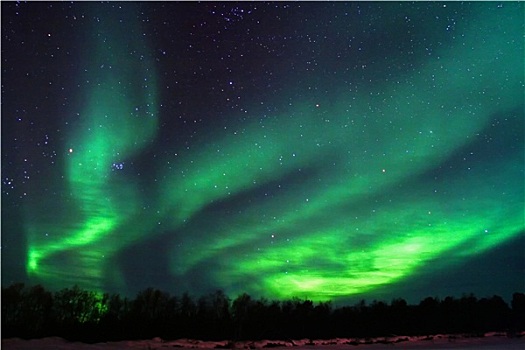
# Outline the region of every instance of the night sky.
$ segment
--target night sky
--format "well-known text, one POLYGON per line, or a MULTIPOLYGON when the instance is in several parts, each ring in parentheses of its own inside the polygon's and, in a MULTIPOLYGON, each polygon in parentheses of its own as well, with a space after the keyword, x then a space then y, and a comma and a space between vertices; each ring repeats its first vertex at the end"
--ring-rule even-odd
POLYGON ((524 3, 356 2, 186 2, 34 3, 2 2, 2 175, 2 285, 21 281, 55 290, 76 285, 92 290, 115 292, 131 296, 148 287, 198 296, 220 289, 233 298, 243 292, 272 299, 297 297, 318 300, 392 299, 399 296, 413 302, 428 296, 499 295, 509 300, 513 292, 525 290, 524 158, 524 3))

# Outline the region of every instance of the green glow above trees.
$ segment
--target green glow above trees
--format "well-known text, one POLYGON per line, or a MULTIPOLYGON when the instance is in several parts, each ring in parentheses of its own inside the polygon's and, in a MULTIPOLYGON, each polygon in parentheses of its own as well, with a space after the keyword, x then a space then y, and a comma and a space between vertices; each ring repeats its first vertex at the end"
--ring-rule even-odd
POLYGON ((308 99, 261 122, 258 117, 238 128, 234 124, 180 151, 177 157, 167 151, 151 162, 151 172, 156 174, 153 195, 145 194, 137 177, 119 175, 120 166, 148 148, 157 135, 157 92, 153 65, 140 56, 129 58, 128 45, 144 49, 145 43, 121 29, 113 32, 109 15, 102 27, 104 40, 96 39, 93 67, 107 67, 92 77, 93 82, 86 89, 86 101, 75 131, 69 135, 64 173, 69 186, 69 207, 63 210, 64 221, 39 218, 28 225, 27 272, 33 277, 67 286, 74 280, 100 288, 125 284, 115 263, 121 250, 161 234, 168 236, 170 279, 190 280, 195 271, 205 266, 207 282, 230 293, 245 292, 283 298, 297 296, 318 300, 363 293, 399 282, 430 266, 447 266, 482 253, 523 233, 523 159, 521 151, 514 149, 478 169, 458 166, 450 170, 449 162, 477 142, 498 113, 515 110, 523 99, 523 43, 514 40, 522 22, 509 8, 496 13, 485 11, 471 21, 463 40, 438 49, 417 72, 408 72, 403 83, 390 82, 358 92, 345 92, 344 86, 330 86, 334 98, 329 102, 308 99), (265 186, 274 186, 269 197, 258 192, 265 186), (511 18, 493 31, 493 24, 506 16, 511 18), (153 209, 144 210, 147 196, 153 209), (51 237, 43 237, 41 232, 52 232, 51 237))
POLYGON ((29 225, 29 250, 27 268, 29 274, 42 277, 46 280, 62 280, 65 274, 98 281, 97 286, 101 284, 103 277, 102 271, 104 258, 113 254, 121 247, 137 238, 130 235, 115 237, 115 232, 122 224, 139 211, 138 186, 134 183, 120 181, 116 185, 113 173, 124 167, 127 159, 151 143, 157 133, 157 103, 154 68, 147 58, 147 53, 130 58, 129 47, 144 50, 145 44, 141 38, 132 36, 139 30, 130 14, 129 28, 116 25, 116 18, 110 12, 100 19, 100 25, 94 28, 100 34, 94 39, 95 55, 86 72, 102 69, 98 76, 85 77, 91 82, 86 89, 82 113, 78 119, 76 131, 69 135, 65 172, 70 190, 73 221, 69 217, 69 225, 53 222, 46 225, 29 225), (52 261, 53 256, 63 253, 77 255, 70 260, 69 272, 65 271, 63 266, 52 261), (120 241, 118 245, 108 241, 108 237, 120 241), (54 235, 42 237, 42 232, 52 232, 54 235))

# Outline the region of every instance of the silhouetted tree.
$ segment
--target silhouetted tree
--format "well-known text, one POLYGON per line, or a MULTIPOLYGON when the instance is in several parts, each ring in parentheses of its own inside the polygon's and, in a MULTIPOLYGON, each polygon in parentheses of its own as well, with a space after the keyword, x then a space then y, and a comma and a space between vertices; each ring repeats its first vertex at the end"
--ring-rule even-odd
POLYGON ((330 301, 325 302, 321 302, 316 305, 313 310, 312 319, 312 328, 310 336, 313 338, 331 338, 335 336, 333 332, 331 319, 332 309, 332 305, 330 301))
POLYGON ((91 291, 84 290, 75 285, 72 289, 66 288, 59 291, 54 294, 53 311, 53 315, 59 335, 67 339, 72 340, 78 339, 86 341, 95 341, 99 323, 107 311, 107 306, 103 304, 103 296, 91 291))
POLYGON ((297 326, 292 336, 295 338, 311 337, 313 329, 313 316, 314 306, 312 301, 308 300, 301 300, 295 297, 293 300, 294 305, 293 316, 293 323, 297 326))
POLYGON ((464 295, 459 301, 458 309, 454 318, 458 321, 456 332, 461 332, 459 331, 464 330, 467 332, 477 332, 478 330, 476 326, 476 314, 477 298, 472 294, 464 295))
POLYGON ((461 328, 462 318, 459 314, 460 310, 460 305, 459 300, 449 296, 442 300, 436 315, 435 330, 431 328, 429 333, 457 333, 461 328))
POLYGON ((525 330, 525 293, 513 293, 511 304, 512 308, 512 316, 514 327, 516 331, 521 331, 525 330))
POLYGON ((199 331, 196 321, 197 310, 197 306, 190 295, 187 293, 183 293, 178 310, 178 320, 177 322, 178 328, 184 337, 196 338, 199 331))
POLYGON ((130 309, 130 302, 125 298, 121 298, 121 296, 117 294, 104 294, 102 298, 102 303, 107 306, 107 311, 102 316, 100 322, 100 334, 102 339, 107 340, 115 340, 122 339, 126 334, 124 325, 129 315, 130 309))
POLYGON ((210 316, 212 327, 213 333, 209 336, 214 339, 218 339, 224 336, 224 334, 228 334, 231 330, 231 326, 232 322, 230 312, 230 300, 225 294, 222 290, 218 290, 213 293, 209 295, 210 316))
POLYGON ((431 297, 427 297, 419 303, 416 317, 418 321, 417 330, 417 334, 431 334, 437 332, 442 332, 442 323, 443 325, 442 316, 443 310, 438 299, 431 297))
POLYGON ((48 327, 52 325, 52 318, 53 298, 52 293, 45 290, 43 286, 37 285, 30 288, 27 292, 24 298, 24 312, 23 319, 31 319, 31 322, 27 326, 30 333, 39 336, 45 335, 48 327))
POLYGON ((414 321, 413 309, 407 305, 406 300, 398 298, 392 300, 389 309, 387 321, 389 325, 389 332, 396 335, 407 334, 409 330, 413 327, 414 321))
POLYGON ((244 332, 247 324, 249 320, 250 313, 253 302, 251 298, 247 293, 243 293, 234 300, 232 304, 232 316, 235 328, 234 339, 241 339, 245 336, 244 332))
POLYGON ((22 283, 16 283, 6 288, 2 288, 2 312, 1 316, 2 324, 2 336, 10 337, 15 336, 23 336, 22 331, 23 326, 26 321, 23 309, 24 297, 23 292, 25 285, 22 283))
POLYGON ((494 296, 489 299, 484 298, 480 299, 475 307, 476 311, 475 315, 477 322, 477 332, 498 331, 502 331, 507 330, 510 324, 510 319, 511 313, 509 307, 501 297, 497 296, 494 296))
POLYGON ((118 295, 101 294, 81 289, 77 286, 61 290, 53 294, 39 285, 28 288, 22 284, 15 284, 2 289, 2 336, 31 338, 49 336, 60 336, 70 340, 90 342, 159 337, 166 339, 180 338, 217 339, 280 339, 387 336, 394 334, 415 335, 443 333, 462 333, 481 334, 485 332, 510 330, 511 334, 525 328, 525 293, 514 293, 511 304, 512 310, 500 296, 478 299, 472 294, 464 295, 459 299, 448 297, 442 300, 430 297, 424 299, 417 305, 408 305, 404 299, 394 299, 389 305, 382 301, 375 300, 369 305, 363 300, 353 306, 344 306, 333 310, 330 302, 315 303, 311 300, 295 298, 290 300, 270 302, 263 298, 256 300, 246 293, 239 295, 232 303, 222 290, 200 297, 196 302, 185 292, 180 298, 152 288, 139 292, 134 299, 129 300, 118 295))
POLYGON ((130 313, 132 322, 136 332, 136 336, 140 338, 150 338, 160 335, 157 333, 164 333, 164 326, 169 318, 167 311, 170 298, 169 294, 153 288, 149 288, 138 293, 136 298, 132 302, 130 313))

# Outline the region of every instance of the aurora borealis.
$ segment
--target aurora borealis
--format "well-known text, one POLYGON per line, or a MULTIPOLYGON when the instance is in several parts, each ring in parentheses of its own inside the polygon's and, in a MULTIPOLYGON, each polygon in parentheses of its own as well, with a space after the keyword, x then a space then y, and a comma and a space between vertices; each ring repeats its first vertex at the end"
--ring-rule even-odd
POLYGON ((525 287, 524 156, 524 7, 522 3, 349 3, 231 3, 2 3, 2 283, 25 280, 55 288, 79 285, 86 288, 132 294, 151 285, 172 292, 202 294, 219 288, 233 296, 242 292, 272 298, 306 297, 317 300, 369 297, 387 298, 469 293, 508 295, 525 287))

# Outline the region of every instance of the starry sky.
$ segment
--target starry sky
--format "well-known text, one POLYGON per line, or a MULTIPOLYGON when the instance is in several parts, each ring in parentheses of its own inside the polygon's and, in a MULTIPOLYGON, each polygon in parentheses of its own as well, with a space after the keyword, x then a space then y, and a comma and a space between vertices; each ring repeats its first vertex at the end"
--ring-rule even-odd
POLYGON ((414 302, 428 296, 499 295, 505 298, 525 288, 524 157, 524 3, 514 2, 108 2, 2 2, 2 285, 20 281, 56 289, 74 286, 129 295, 151 286, 176 294, 202 295, 220 288, 232 297, 244 292, 273 299, 297 297, 318 300, 392 299, 399 296, 414 302))

